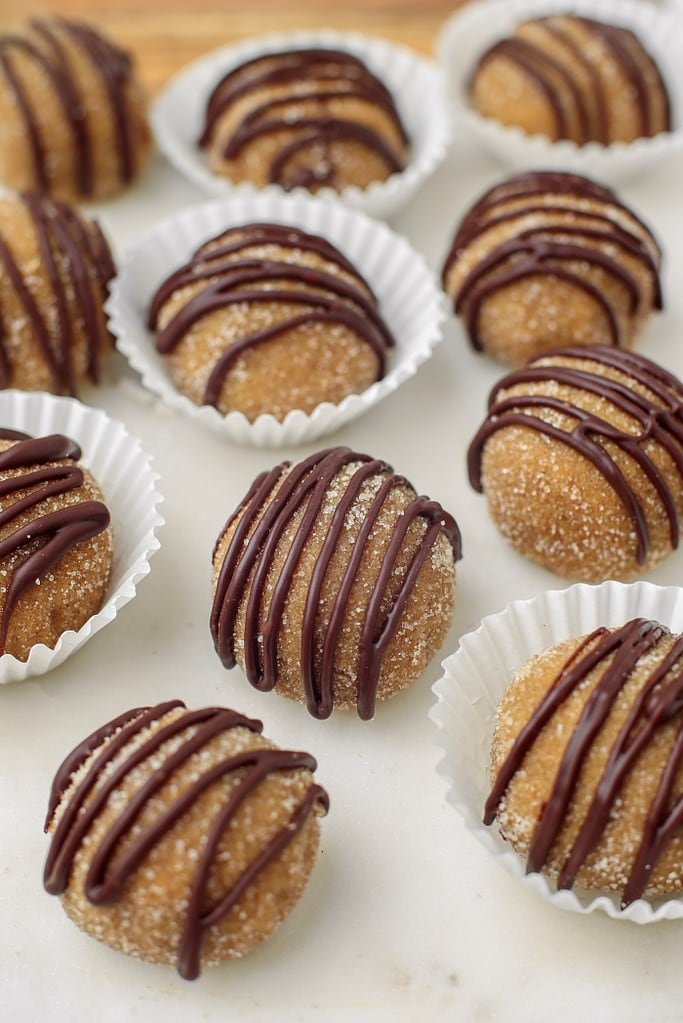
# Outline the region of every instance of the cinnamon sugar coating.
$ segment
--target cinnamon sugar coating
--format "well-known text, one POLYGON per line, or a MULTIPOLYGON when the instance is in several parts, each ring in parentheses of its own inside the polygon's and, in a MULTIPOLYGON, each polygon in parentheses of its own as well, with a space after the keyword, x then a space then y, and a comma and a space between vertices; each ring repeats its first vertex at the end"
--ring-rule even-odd
POLYGON ((471 103, 482 115, 519 128, 528 135, 545 135, 553 141, 568 139, 581 146, 591 141, 606 145, 617 141, 626 142, 671 130, 671 120, 667 87, 654 60, 634 33, 627 28, 569 14, 558 14, 525 21, 517 25, 512 33, 493 44, 482 56, 472 73, 468 87, 471 103))
POLYGON ((622 907, 640 897, 673 895, 683 890, 683 833, 680 828, 682 779, 681 756, 683 729, 680 694, 683 687, 683 640, 655 622, 635 619, 619 628, 601 628, 586 636, 569 639, 539 653, 516 673, 498 707, 490 754, 491 791, 484 811, 487 824, 496 821, 502 835, 526 862, 528 871, 542 871, 560 888, 578 887, 621 894, 622 907))
POLYGON ((322 401, 337 404, 349 394, 359 393, 383 376, 393 337, 383 320, 373 291, 354 266, 328 240, 286 225, 253 223, 230 228, 200 246, 189 261, 166 280, 153 297, 149 312, 149 327, 156 332, 156 348, 164 357, 174 385, 198 405, 209 404, 224 414, 239 410, 251 421, 268 412, 281 421, 294 408, 310 414, 322 401))
POLYGON ((78 629, 101 608, 106 594, 112 564, 112 534, 109 515, 100 488, 87 469, 79 465, 80 449, 73 441, 58 435, 38 439, 0 429, 0 653, 9 653, 24 662, 35 644, 41 643, 53 648, 64 631, 78 629))
POLYGON ((135 708, 101 727, 73 750, 56 772, 45 828, 52 838, 43 876, 46 890, 59 896, 66 914, 87 933, 115 949, 149 962, 175 964, 184 979, 195 979, 203 968, 242 956, 268 937, 298 902, 319 852, 319 819, 328 809, 327 793, 312 781, 316 763, 310 755, 280 749, 261 734, 261 723, 221 707, 190 711, 178 700, 156 706, 135 708))
POLYGON ((435 502, 416 495, 412 485, 383 462, 339 447, 320 451, 294 466, 286 461, 258 477, 218 538, 213 557, 211 629, 217 651, 226 668, 239 664, 255 689, 272 690, 305 703, 312 716, 325 719, 336 708, 356 708, 362 719, 373 717, 376 700, 386 699, 416 680, 442 645, 454 612, 455 562, 460 556, 460 535, 454 519, 435 502))
POLYGON ((0 37, 0 180, 13 189, 35 191, 68 201, 102 200, 121 192, 143 171, 151 149, 151 134, 147 123, 146 102, 129 56, 90 25, 59 17, 33 18, 13 32, 0 37))
POLYGON ((104 308, 109 282, 115 271, 109 246, 98 224, 67 204, 33 194, 25 193, 17 197, 0 198, 0 386, 75 395, 86 385, 99 383, 103 363, 113 350, 113 340, 108 329, 104 308))
POLYGON ((472 206, 459 225, 443 268, 442 283, 465 327, 473 347, 508 365, 519 366, 551 349, 566 345, 613 345, 631 349, 651 312, 662 308, 660 281, 661 251, 649 228, 609 189, 577 174, 538 171, 518 174, 491 188, 472 206))
POLYGON ((559 349, 504 377, 492 392, 488 416, 471 443, 468 458, 471 484, 486 495, 490 515, 501 533, 520 554, 567 578, 596 582, 610 578, 626 580, 642 574, 670 554, 678 545, 683 503, 683 383, 645 357, 607 347, 559 349))
POLYGON ((340 191, 349 186, 362 188, 402 170, 408 157, 409 142, 393 99, 386 87, 357 56, 337 50, 321 48, 288 51, 263 55, 238 66, 217 83, 207 103, 206 118, 199 145, 206 150, 211 171, 235 182, 249 182, 258 186, 274 183, 288 190, 299 186, 316 193, 321 187, 340 191))

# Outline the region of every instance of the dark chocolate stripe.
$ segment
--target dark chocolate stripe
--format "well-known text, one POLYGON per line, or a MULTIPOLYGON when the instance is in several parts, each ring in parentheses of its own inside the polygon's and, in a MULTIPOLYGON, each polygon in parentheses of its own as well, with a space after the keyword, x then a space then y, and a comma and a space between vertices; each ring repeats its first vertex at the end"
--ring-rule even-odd
MULTIPOLYGON (((327 90, 342 98, 352 89, 359 93, 368 101, 380 107, 392 120, 404 143, 408 142, 406 133, 391 95, 384 85, 359 58, 339 50, 307 49, 261 55, 235 68, 217 83, 208 101, 204 127, 198 144, 201 148, 207 145, 217 120, 235 101, 260 90, 275 88, 291 82, 312 81, 338 84, 336 88, 327 90)), ((294 105, 300 101, 300 96, 295 91, 290 100, 294 105)))
POLYGON ((596 246, 574 244, 546 237, 547 231, 542 225, 521 232, 496 246, 473 267, 460 286, 455 301, 455 312, 460 313, 467 304, 467 328, 470 339, 476 350, 481 348, 478 329, 478 320, 482 304, 492 295, 514 282, 532 276, 552 277, 566 282, 587 294, 601 307, 607 318, 609 331, 614 344, 622 344, 622 338, 616 311, 599 289, 579 273, 568 270, 560 264, 567 261, 593 266, 604 270, 628 291, 630 316, 635 313, 641 301, 641 291, 636 279, 627 269, 596 246))
POLYGON ((93 159, 90 126, 87 117, 83 116, 83 102, 73 74, 70 70, 67 56, 62 43, 54 29, 46 20, 34 19, 30 22, 31 29, 39 36, 50 55, 50 60, 45 62, 53 80, 55 91, 60 101, 66 122, 72 135, 72 141, 74 150, 73 171, 76 179, 77 191, 85 197, 93 194, 93 159))
POLYGON ((611 486, 630 517, 636 539, 636 558, 641 565, 646 560, 649 540, 645 515, 636 495, 600 440, 607 439, 634 460, 654 487, 669 521, 671 546, 676 548, 679 538, 679 521, 675 495, 648 450, 648 442, 654 441, 669 453, 683 481, 683 385, 670 374, 643 357, 608 347, 597 347, 589 349, 569 348, 555 350, 551 357, 577 359, 579 366, 554 365, 548 356, 506 376, 499 382, 491 396, 488 416, 471 442, 468 453, 468 472, 471 485, 478 491, 482 490, 481 465, 484 447, 490 436, 507 426, 517 426, 536 431, 572 448, 593 464, 611 486), (498 400, 495 395, 518 384, 530 381, 556 383, 596 395, 635 420, 642 427, 639 434, 625 432, 593 413, 565 400, 541 394, 512 396, 498 400), (590 361, 596 361, 631 377, 654 393, 661 406, 617 380, 594 372, 589 367, 590 361), (554 409, 576 420, 576 426, 569 432, 541 419, 543 408, 554 409), (539 414, 528 414, 525 410, 539 409, 539 414))
MULTIPOLYGON (((641 228, 659 262, 661 255, 659 247, 647 225, 628 208, 623 205, 613 192, 581 176, 559 172, 526 172, 515 176, 491 188, 478 199, 461 221, 444 264, 443 279, 462 250, 487 229, 499 223, 532 213, 546 213, 551 217, 556 213, 571 214, 581 218, 590 217, 606 221, 614 232, 621 235, 624 230, 610 215, 610 207, 641 228), (606 204, 607 209, 587 210, 579 208, 583 200, 606 204), (512 208, 501 214, 495 208, 511 204, 512 208), (553 204, 535 201, 553 196, 553 204), (557 205, 566 196, 566 204, 557 205), (527 203, 519 203, 523 199, 528 199, 527 203)), ((642 246, 643 241, 633 234, 642 246)))
POLYGON ((226 917, 258 875, 272 863, 303 828, 312 812, 326 813, 330 802, 322 788, 312 783, 286 823, 271 839, 216 905, 206 908, 209 877, 223 836, 246 798, 272 773, 306 768, 313 773, 317 762, 308 754, 263 747, 220 758, 216 764, 201 770, 197 778, 147 827, 139 828, 139 816, 176 770, 181 770, 191 756, 205 748, 215 736, 237 727, 260 733, 261 723, 220 707, 188 712, 179 700, 150 708, 141 708, 121 716, 86 739, 66 760, 57 775, 46 826, 47 830, 75 772, 91 758, 90 765, 76 784, 55 827, 43 877, 46 890, 55 895, 67 889, 75 858, 91 827, 111 796, 137 766, 158 756, 167 740, 189 733, 175 750, 164 755, 161 765, 154 768, 104 835, 91 856, 85 882, 85 897, 95 905, 104 905, 119 898, 125 886, 155 846, 187 812, 205 790, 228 774, 236 774, 240 779, 208 827, 207 839, 199 854, 187 902, 178 954, 178 969, 182 977, 193 980, 200 972, 201 945, 206 931, 226 917), (135 835, 123 855, 115 856, 117 845, 128 835, 135 835), (126 746, 137 741, 149 727, 152 733, 126 754, 126 746), (123 759, 113 771, 107 771, 110 764, 123 753, 123 759), (164 724, 164 717, 179 711, 176 716, 164 724))
POLYGON ((131 72, 131 63, 127 54, 100 35, 88 25, 60 18, 57 24, 73 38, 88 59, 102 83, 109 105, 114 131, 114 154, 118 167, 118 179, 125 184, 130 183, 134 174, 133 147, 131 136, 132 122, 128 115, 126 94, 131 72))
MULTIPOLYGON (((297 184, 288 182, 286 174, 289 161, 307 147, 324 146, 326 157, 329 156, 329 143, 348 139, 359 143, 379 156, 385 163, 390 173, 397 173, 403 169, 403 163, 379 133, 365 125, 328 116, 317 118, 303 118, 297 121, 294 129, 298 133, 289 143, 283 144, 270 163, 269 172, 269 182, 292 188, 297 184)), ((251 138, 274 131, 289 130, 291 126, 284 120, 280 122, 264 122, 254 126, 249 133, 251 138)), ((316 181, 316 174, 314 170, 309 172, 312 176, 312 183, 316 181)))
MULTIPOLYGON (((583 764, 624 687, 642 660, 669 631, 658 623, 635 618, 617 630, 597 629, 578 645, 514 741, 495 778, 485 808, 484 823, 492 824, 506 791, 543 728, 551 722, 553 715, 593 670, 603 668, 567 743, 543 812, 536 825, 529 850, 527 870, 541 871, 563 826, 583 764)), ((644 895, 651 874, 671 838, 683 825, 683 799, 675 796, 675 784, 683 758, 683 724, 680 720, 683 707, 683 637, 679 637, 647 676, 621 726, 606 759, 590 805, 559 874, 558 888, 571 887, 578 872, 602 837, 626 779, 637 764, 637 759, 661 726, 678 716, 680 722, 654 798, 648 808, 643 831, 622 896, 622 907, 644 895)))
MULTIPOLYGON (((349 596, 368 539, 391 489, 411 486, 403 477, 395 475, 387 464, 344 448, 334 448, 315 453, 288 472, 289 462, 258 478, 239 512, 241 516, 221 567, 212 606, 211 630, 219 657, 228 668, 233 666, 237 614, 248 582, 249 590, 245 611, 244 655, 246 676, 254 687, 265 692, 277 684, 277 641, 282 615, 300 558, 317 520, 333 480, 347 466, 358 463, 347 482, 314 565, 302 621, 302 683, 308 708, 313 717, 324 718, 332 712, 335 652, 349 596), (318 597, 347 515, 364 484, 373 477, 380 477, 380 485, 366 513, 339 586, 325 633, 321 638, 316 627, 318 597), (275 553, 289 525, 302 508, 301 518, 262 621, 262 591, 275 553)), ((368 597, 367 614, 359 645, 358 678, 358 713, 364 720, 372 717, 384 652, 395 633, 421 567, 442 530, 448 537, 456 560, 461 554, 460 535, 455 521, 435 502, 416 496, 395 522, 379 574, 368 597), (391 608, 382 617, 380 605, 408 528, 418 517, 425 521, 425 531, 400 584, 391 608)))
MULTIPOLYGON (((608 118, 606 98, 601 79, 593 62, 587 58, 582 49, 566 29, 565 19, 560 16, 539 19, 539 24, 569 51, 571 57, 583 71, 588 79, 590 88, 590 97, 587 113, 591 123, 595 125, 595 130, 588 133, 588 137, 604 145, 608 143, 608 118)), ((577 79, 577 88, 579 84, 577 79)))
MULTIPOLYGON (((48 574, 71 548, 107 529, 111 516, 105 505, 98 501, 81 501, 27 521, 0 540, 0 559, 25 547, 29 550, 24 559, 14 570, 7 584, 4 602, 0 616, 0 649, 4 649, 12 616, 21 597, 38 581, 48 574), (36 540, 45 540, 35 549, 36 540)), ((83 484, 83 473, 77 466, 55 467, 45 463, 63 460, 77 461, 81 454, 80 448, 68 438, 56 434, 45 437, 21 439, 0 454, 0 474, 8 472, 17 473, 1 480, 0 493, 5 498, 32 486, 37 489, 8 505, 0 517, 0 523, 3 527, 50 497, 65 494, 83 484)), ((15 439, 10 432, 0 431, 0 438, 15 439)))
POLYGON ((603 23, 587 18, 580 18, 580 22, 588 28, 594 35, 600 39, 622 74, 627 80, 631 97, 635 97, 635 104, 640 125, 639 134, 644 137, 651 136, 653 129, 651 120, 646 88, 639 65, 623 41, 624 36, 628 35, 635 39, 632 33, 625 29, 603 23))
POLYGON ((564 68, 541 50, 528 41, 516 37, 499 40, 483 55, 470 81, 470 89, 474 78, 480 69, 491 59, 502 56, 518 66, 533 82, 542 93, 552 114, 555 126, 555 138, 560 139, 571 138, 566 112, 558 97, 558 93, 552 78, 553 73, 560 76, 567 87, 574 94, 576 89, 564 68))
MULTIPOLYGON (((235 259, 230 261, 205 263, 202 267, 191 266, 176 272, 171 283, 167 282, 160 288, 150 308, 149 323, 151 329, 155 329, 161 304, 176 290, 201 281, 208 282, 201 295, 224 295, 226 306, 237 301, 312 302, 316 297, 316 291, 275 288, 271 285, 276 281, 290 281, 326 291, 359 307, 359 311, 384 338, 384 346, 391 347, 395 342, 378 311, 376 302, 368 297, 355 285, 338 276, 300 264, 295 264, 283 261, 251 259, 235 259), (249 284, 264 285, 263 290, 254 288, 238 290, 249 284), (231 296, 233 288, 241 297, 231 296), (249 290, 249 296, 245 297, 245 290, 249 290)), ((195 300, 191 299, 186 305, 157 335, 156 346, 158 351, 166 352, 172 349, 196 319, 189 308, 195 300), (182 322, 176 326, 176 317, 182 322)))

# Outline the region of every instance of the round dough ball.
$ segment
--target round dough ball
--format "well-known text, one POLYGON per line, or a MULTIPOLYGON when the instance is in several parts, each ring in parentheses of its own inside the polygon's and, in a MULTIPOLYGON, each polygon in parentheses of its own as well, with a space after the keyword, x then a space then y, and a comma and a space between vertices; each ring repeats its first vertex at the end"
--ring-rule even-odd
POLYGON ((0 198, 0 386, 74 395, 85 385, 99 383, 103 363, 113 350, 113 340, 108 329, 104 306, 115 269, 109 246, 97 223, 65 204, 27 193, 17 198, 0 198))
POLYGON ((43 877, 47 892, 59 895, 67 915, 87 933, 118 950, 147 961, 176 965, 183 978, 195 979, 202 968, 244 955, 271 934, 299 900, 314 864, 319 844, 319 819, 329 808, 325 791, 312 781, 316 763, 309 754, 282 750, 261 734, 262 724, 230 710, 213 707, 190 712, 179 700, 135 709, 118 716, 84 740, 63 762, 54 780, 45 827, 52 839, 43 877))
POLYGON ((22 434, 0 428, 0 650, 25 662, 34 644, 43 643, 52 649, 64 631, 80 629, 102 606, 109 581, 112 559, 112 537, 109 514, 99 487, 87 469, 79 465, 80 447, 68 438, 56 434, 34 439, 22 434))
POLYGON ((471 101, 477 111, 506 125, 516 126, 529 135, 545 135, 553 141, 568 139, 579 145, 594 142, 607 145, 617 141, 626 142, 671 130, 670 104, 667 89, 655 61, 632 31, 626 28, 568 14, 559 14, 528 20, 517 25, 511 35, 498 40, 481 57, 471 76, 468 88, 471 101))
POLYGON ((385 699, 416 681, 442 645, 453 618, 456 561, 460 555, 460 535, 454 519, 436 502, 417 496, 411 484, 383 462, 341 447, 316 453, 295 466, 286 461, 258 477, 218 538, 213 557, 211 629, 217 651, 226 668, 239 664, 255 689, 275 691, 305 703, 313 717, 327 718, 335 707, 346 709, 356 706, 361 719, 373 717, 376 699, 385 699))
POLYGON ((382 82, 355 55, 331 49, 305 49, 266 54, 234 68, 217 83, 208 101, 205 122, 199 145, 206 150, 211 171, 235 182, 249 182, 260 187, 274 182, 287 190, 300 186, 314 193, 323 187, 339 191, 351 185, 362 189, 404 169, 409 153, 409 141, 392 97, 382 82))
POLYGON ((661 261, 660 247, 647 226, 608 189, 579 175, 556 172, 527 172, 507 179, 486 192, 467 213, 458 228, 443 269, 442 283, 463 321, 473 347, 508 365, 519 366, 551 349, 566 345, 612 345, 631 349, 651 311, 662 308, 659 273, 661 261))
POLYGON ((589 635, 565 641, 538 654, 517 672, 498 707, 490 754, 491 790, 485 809, 485 823, 497 821, 501 834, 527 863, 528 871, 542 871, 561 888, 579 887, 606 892, 621 892, 623 907, 642 896, 671 895, 683 890, 683 835, 679 824, 683 769, 680 764, 683 639, 657 623, 636 618, 619 628, 599 628, 589 635))
POLYGON ((609 347, 559 349, 502 378, 492 393, 488 416, 471 443, 468 455, 471 486, 486 494, 489 512, 500 532, 520 553, 563 577, 597 583, 609 578, 627 580, 647 571, 677 548, 683 507, 683 450, 679 421, 683 392, 683 383, 647 358, 609 347))
POLYGON ((275 224, 247 224, 229 229, 199 247, 189 262, 171 275, 156 292, 149 307, 149 324, 176 388, 198 405, 212 405, 224 414, 238 410, 251 422, 264 413, 282 421, 294 408, 310 414, 322 401, 337 404, 349 394, 360 393, 384 375, 388 352, 395 342, 382 318, 374 295, 364 278, 329 241, 293 227, 275 224))
POLYGON ((120 192, 138 176, 146 164, 151 148, 151 135, 147 121, 146 103, 133 69, 130 56, 89 25, 59 17, 33 18, 24 26, 0 38, 0 180, 13 189, 36 191, 69 201, 106 199, 120 192))

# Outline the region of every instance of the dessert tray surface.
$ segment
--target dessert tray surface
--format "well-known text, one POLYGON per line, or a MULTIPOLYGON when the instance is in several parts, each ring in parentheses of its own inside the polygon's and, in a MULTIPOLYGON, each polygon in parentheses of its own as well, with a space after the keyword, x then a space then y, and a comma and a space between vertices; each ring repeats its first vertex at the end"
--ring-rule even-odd
MULTIPOLYGON (((410 380, 322 442, 275 449, 238 444, 146 391, 121 354, 116 356, 104 387, 83 397, 123 424, 151 456, 163 498, 159 548, 135 596, 108 626, 52 672, 1 687, 0 696, 0 865, 0 985, 3 1019, 97 1020, 204 1021, 367 1023, 422 1021, 650 1021, 680 1018, 680 965, 683 931, 675 920, 641 928, 595 913, 584 916, 563 912, 527 891, 488 857, 447 802, 434 723, 429 716, 441 670, 438 658, 412 688, 382 705, 370 723, 340 712, 317 722, 299 704, 252 690, 238 669, 226 673, 214 652, 208 627, 211 550, 222 526, 256 474, 284 458, 298 459, 327 444, 344 444, 384 459, 457 517, 465 553, 457 568, 457 614, 441 656, 452 654, 460 637, 509 603, 565 584, 511 552, 487 518, 484 499, 467 484, 465 453, 501 368, 471 351, 459 325, 449 313, 442 342, 410 380), (264 732, 281 746, 310 751, 318 760, 317 779, 330 793, 330 813, 322 823, 322 852, 302 900, 274 936, 247 957, 204 972, 197 982, 183 982, 172 968, 137 963, 80 933, 41 887, 47 844, 42 827, 52 775, 67 752, 89 732, 129 707, 180 697, 189 706, 226 705, 264 721, 264 732)), ((676 155, 643 177, 619 184, 618 192, 650 224, 664 249, 665 312, 649 322, 637 350, 683 376, 683 203, 680 198, 681 158, 676 155)), ((455 226, 467 206, 507 172, 466 138, 458 136, 447 160, 389 226, 409 239, 437 276, 455 226)), ((207 198, 158 156, 142 181, 122 199, 93 208, 119 256, 160 219, 207 198)), ((683 578, 683 548, 647 576, 650 582, 673 587, 683 578)))

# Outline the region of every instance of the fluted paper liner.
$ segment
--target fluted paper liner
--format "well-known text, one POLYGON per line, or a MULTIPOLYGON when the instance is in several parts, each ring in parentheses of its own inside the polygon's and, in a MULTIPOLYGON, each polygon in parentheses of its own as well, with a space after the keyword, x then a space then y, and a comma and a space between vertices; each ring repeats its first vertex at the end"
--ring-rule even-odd
POLYGON ((406 168, 383 182, 375 182, 366 188, 350 187, 338 193, 326 188, 322 194, 338 196, 347 204, 374 216, 388 217, 401 209, 445 157, 451 138, 450 118, 445 100, 444 79, 435 64, 408 49, 385 40, 352 33, 325 31, 267 35, 213 51, 187 67, 172 79, 158 97, 151 110, 151 122, 158 147, 181 174, 211 194, 231 194, 236 190, 253 192, 256 186, 234 183, 212 172, 203 153, 196 144, 202 128, 207 100, 215 85, 228 71, 261 54, 312 47, 342 49, 360 58, 391 92, 410 140, 411 154, 406 168))
POLYGON ((423 257, 385 225, 337 202, 304 195, 284 195, 280 189, 271 189, 196 205, 158 223, 124 254, 106 306, 117 344, 142 379, 143 384, 169 406, 195 418, 237 442, 262 446, 297 444, 328 434, 369 409, 413 375, 441 340, 446 301, 423 257), (225 416, 212 406, 198 406, 176 389, 161 355, 155 350, 154 335, 147 329, 147 310, 154 291, 168 275, 188 260, 198 245, 230 227, 251 222, 272 222, 291 225, 327 238, 356 266, 375 292, 381 313, 395 337, 396 347, 389 351, 385 376, 361 393, 348 395, 338 404, 322 403, 309 414, 294 409, 281 421, 265 413, 251 423, 242 412, 234 411, 225 416))
POLYGON ((683 632, 683 589, 640 582, 625 584, 610 581, 597 586, 578 584, 563 590, 548 591, 533 599, 511 602, 502 612, 484 618, 478 629, 462 637, 457 651, 443 661, 443 675, 432 687, 437 699, 429 715, 438 728, 435 739, 444 754, 437 769, 448 786, 448 800, 462 817, 468 830, 480 841, 484 848, 527 888, 559 907, 581 913, 601 911, 615 918, 640 924, 683 917, 683 897, 639 899, 621 911, 617 896, 579 890, 556 890, 541 873, 526 874, 523 859, 502 839, 495 824, 487 828, 482 821, 485 801, 491 787, 488 772, 489 747, 496 709, 503 693, 518 669, 534 655, 564 639, 583 636, 600 626, 621 626, 636 616, 658 621, 677 633, 683 632))
POLYGON ((82 449, 81 463, 89 469, 100 486, 111 515, 114 546, 112 572, 103 607, 78 630, 64 632, 53 649, 41 644, 34 645, 24 663, 8 653, 0 656, 0 683, 14 682, 49 671, 60 664, 103 627, 113 621, 119 610, 134 597, 138 583, 149 571, 149 559, 160 546, 156 534, 164 520, 156 508, 163 498, 156 488, 157 475, 138 440, 129 434, 123 425, 98 409, 87 407, 77 400, 43 393, 8 390, 0 392, 0 425, 36 436, 61 433, 76 441, 82 449))
POLYGON ((577 172, 611 183, 645 172, 664 158, 683 151, 683 8, 657 6, 633 0, 565 0, 480 0, 457 11, 444 25, 437 40, 438 60, 446 79, 447 100, 455 123, 469 130, 480 144, 508 167, 515 170, 552 169, 577 172), (628 143, 616 142, 608 146, 593 142, 580 146, 568 140, 554 142, 542 135, 527 135, 520 129, 480 115, 468 102, 466 83, 479 58, 495 41, 509 34, 519 22, 553 13, 569 12, 631 29, 657 62, 669 92, 674 131, 628 143))

